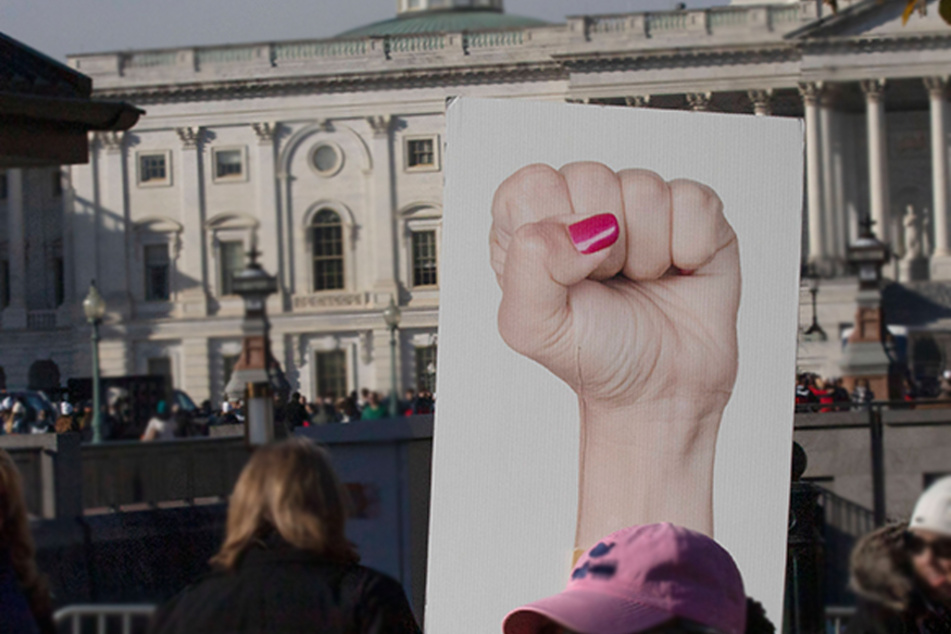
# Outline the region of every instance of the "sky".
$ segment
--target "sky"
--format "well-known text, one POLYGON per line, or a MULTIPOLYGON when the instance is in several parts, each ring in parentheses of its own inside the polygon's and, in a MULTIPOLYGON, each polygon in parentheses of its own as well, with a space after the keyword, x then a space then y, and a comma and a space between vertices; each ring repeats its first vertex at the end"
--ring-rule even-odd
MULTIPOLYGON (((326 38, 355 27, 395 17, 397 0, 28 0, 0 0, 0 31, 60 61, 69 54, 214 44, 326 38)), ((506 13, 533 17, 552 22, 563 22, 566 15, 620 13, 673 9, 677 0, 505 0, 506 13)), ((685 0, 689 9, 728 3, 727 0, 685 0)))

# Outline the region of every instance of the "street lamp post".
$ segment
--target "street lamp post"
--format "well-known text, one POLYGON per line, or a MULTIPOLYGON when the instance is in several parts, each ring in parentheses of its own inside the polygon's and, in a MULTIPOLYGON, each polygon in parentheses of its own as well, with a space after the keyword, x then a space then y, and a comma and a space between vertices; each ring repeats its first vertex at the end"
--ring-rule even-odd
POLYGON ((827 341, 827 335, 818 323, 817 316, 817 296, 819 288, 819 276, 811 266, 809 272, 806 278, 809 292, 811 296, 812 312, 812 322, 809 328, 802 334, 805 341, 827 341))
POLYGON ((106 303, 96 287, 95 280, 91 280, 89 291, 83 302, 83 310, 88 321, 92 327, 91 341, 92 347, 92 375, 93 416, 92 420, 93 432, 93 443, 100 443, 102 439, 101 425, 100 384, 99 352, 98 345, 100 339, 99 332, 99 327, 106 310, 106 303))
POLYGON ((396 356, 397 345, 396 344, 396 334, 401 318, 401 312, 391 295, 389 304, 383 311, 383 318, 390 330, 391 392, 391 396, 389 406, 389 411, 390 417, 397 417, 397 402, 398 398, 397 383, 396 356))

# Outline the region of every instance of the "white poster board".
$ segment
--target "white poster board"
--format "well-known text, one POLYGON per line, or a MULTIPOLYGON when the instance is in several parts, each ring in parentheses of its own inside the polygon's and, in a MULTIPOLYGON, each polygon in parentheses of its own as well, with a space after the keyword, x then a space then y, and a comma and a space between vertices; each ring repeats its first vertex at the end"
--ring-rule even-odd
POLYGON ((541 163, 557 169, 578 161, 597 161, 616 171, 632 168, 651 170, 665 180, 689 179, 711 187, 723 202, 723 213, 735 232, 739 246, 742 287, 737 322, 739 365, 732 396, 723 414, 716 445, 713 491, 713 536, 732 553, 743 575, 748 594, 764 604, 771 619, 780 625, 786 547, 795 367, 802 196, 802 128, 797 119, 518 101, 458 99, 448 104, 445 203, 441 243, 438 399, 435 427, 426 617, 427 634, 486 634, 500 631, 503 615, 522 604, 562 591, 569 577, 575 540, 579 493, 579 402, 571 387, 539 364, 512 351, 499 334, 498 311, 502 294, 488 256, 494 194, 506 179, 527 165, 541 163))

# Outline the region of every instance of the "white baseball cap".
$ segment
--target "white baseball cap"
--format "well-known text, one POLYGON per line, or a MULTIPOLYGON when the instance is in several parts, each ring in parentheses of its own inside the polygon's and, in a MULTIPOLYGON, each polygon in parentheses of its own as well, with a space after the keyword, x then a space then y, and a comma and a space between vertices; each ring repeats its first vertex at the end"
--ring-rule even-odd
POLYGON ((946 476, 936 481, 920 495, 913 512, 908 527, 932 531, 941 534, 951 536, 951 476, 946 476))

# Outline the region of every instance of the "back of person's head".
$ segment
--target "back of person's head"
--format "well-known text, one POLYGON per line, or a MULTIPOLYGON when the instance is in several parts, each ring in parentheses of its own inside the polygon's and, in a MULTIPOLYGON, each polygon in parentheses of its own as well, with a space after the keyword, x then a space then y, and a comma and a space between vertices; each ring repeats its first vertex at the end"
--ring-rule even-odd
POLYGON ((256 450, 238 478, 229 505, 225 540, 219 552, 211 559, 211 563, 227 569, 234 569, 242 556, 256 541, 275 533, 292 546, 318 554, 329 560, 344 563, 355 563, 359 558, 351 543, 346 539, 347 495, 332 467, 328 453, 308 439, 291 438, 256 450))
POLYGON ((35 549, 28 521, 28 514, 23 492, 20 474, 10 455, 0 448, 0 556, 7 552, 15 574, 20 586, 23 590, 33 614, 38 620, 44 617, 49 618, 51 611, 50 597, 45 581, 38 572, 35 562, 35 549))
POLYGON ((719 634, 746 634, 748 606, 741 575, 729 553, 706 535, 668 523, 628 527, 608 535, 581 557, 572 572, 567 588, 559 594, 536 601, 509 613, 503 622, 503 634, 542 634, 554 624, 580 634, 631 634, 650 631, 665 625, 701 626, 719 634))

